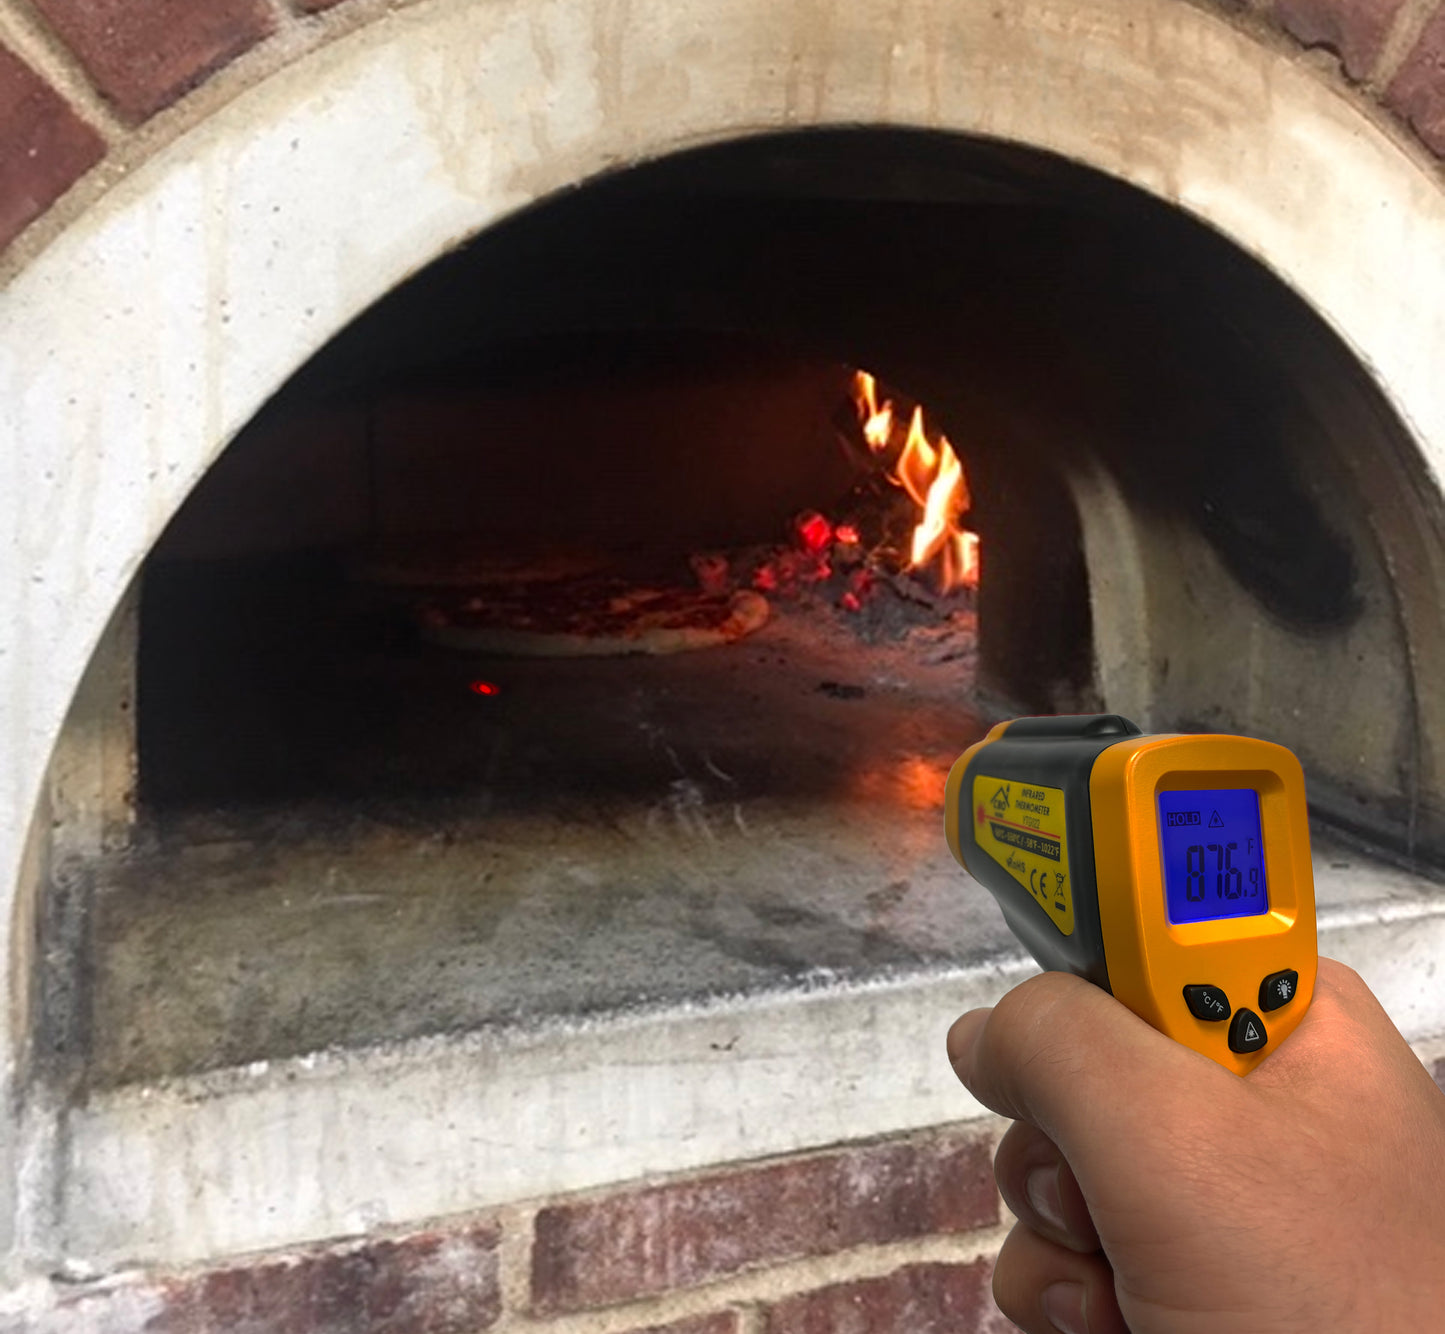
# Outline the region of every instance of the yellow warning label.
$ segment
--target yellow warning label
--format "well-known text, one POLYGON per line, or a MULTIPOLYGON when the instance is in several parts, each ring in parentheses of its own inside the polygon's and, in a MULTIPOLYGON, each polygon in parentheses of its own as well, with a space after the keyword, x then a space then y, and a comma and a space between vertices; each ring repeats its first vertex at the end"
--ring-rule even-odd
POLYGON ((1072 935, 1074 920, 1065 819, 1064 794, 1062 790, 977 774, 974 779, 973 796, 974 837, 979 848, 1005 868, 1038 901, 1064 936, 1072 935))

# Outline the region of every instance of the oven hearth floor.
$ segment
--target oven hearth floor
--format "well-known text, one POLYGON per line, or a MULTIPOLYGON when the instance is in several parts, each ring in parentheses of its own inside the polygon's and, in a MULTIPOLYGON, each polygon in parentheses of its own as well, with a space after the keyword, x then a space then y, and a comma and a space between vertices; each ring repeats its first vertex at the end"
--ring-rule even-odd
MULTIPOLYGON (((987 727, 973 693, 972 634, 931 629, 885 645, 864 645, 832 612, 791 609, 745 642, 723 649, 657 658, 506 661, 424 652, 348 660, 338 690, 344 699, 373 702, 374 719, 327 762, 350 766, 333 801, 304 794, 160 815, 143 831, 139 850, 97 868, 86 1067, 92 1089, 322 1051, 825 984, 895 977, 1014 953, 991 900, 965 881, 942 841, 942 782, 953 759, 987 727), (429 790, 420 790, 405 751, 430 734, 429 790), (388 766, 397 771, 399 796, 382 796, 388 766), (476 678, 497 684, 495 697, 467 689, 476 678)), ((297 734, 298 768, 319 771, 309 740, 297 734)))

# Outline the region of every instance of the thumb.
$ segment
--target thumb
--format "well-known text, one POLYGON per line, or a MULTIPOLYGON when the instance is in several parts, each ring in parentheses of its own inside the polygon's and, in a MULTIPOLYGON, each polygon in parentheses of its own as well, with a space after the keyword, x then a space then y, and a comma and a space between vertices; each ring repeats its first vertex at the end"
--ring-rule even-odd
POLYGON ((982 1104, 1003 1116, 1032 1123, 1050 1137, 1083 1175, 1104 1137, 1117 1144, 1120 1135, 1148 1136, 1182 1099, 1198 1108, 1200 1098, 1222 1099, 1237 1081, 1225 1068, 1155 1030, 1103 989, 1070 974, 1049 971, 1014 988, 992 1009, 966 1012, 948 1034, 948 1056, 960 1080, 982 1104))

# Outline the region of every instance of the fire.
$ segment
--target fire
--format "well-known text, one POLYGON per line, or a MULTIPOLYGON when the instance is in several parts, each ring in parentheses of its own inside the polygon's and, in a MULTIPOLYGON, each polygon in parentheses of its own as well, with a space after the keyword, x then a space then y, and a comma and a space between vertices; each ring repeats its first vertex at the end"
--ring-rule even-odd
POLYGON ((856 374, 856 386, 864 436, 870 448, 876 453, 886 448, 892 432, 893 419, 891 402, 885 402, 880 408, 876 395, 876 380, 871 374, 860 370, 856 374))
MULTIPOLYGON (((904 489, 921 511, 912 535, 909 569, 923 569, 935 564, 943 590, 977 586, 979 574, 979 535, 963 527, 961 520, 972 504, 963 464, 945 434, 929 432, 921 405, 914 407, 904 443, 892 467, 889 478, 904 489)), ((874 454, 887 450, 894 432, 894 410, 891 400, 879 401, 875 377, 861 370, 855 373, 854 396, 865 440, 874 454)))

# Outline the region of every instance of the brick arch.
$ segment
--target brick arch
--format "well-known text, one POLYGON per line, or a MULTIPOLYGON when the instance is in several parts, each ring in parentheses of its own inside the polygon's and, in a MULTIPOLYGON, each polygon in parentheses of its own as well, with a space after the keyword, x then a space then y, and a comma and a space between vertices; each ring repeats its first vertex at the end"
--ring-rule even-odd
MULTIPOLYGON (((164 524, 225 444, 292 371, 356 314, 422 265, 514 209, 612 167, 689 146, 777 129, 867 123, 915 126, 1033 144, 1129 181, 1202 217, 1288 280, 1351 344, 1415 434, 1429 471, 1445 476, 1445 394, 1431 371, 1445 339, 1445 193, 1424 153, 1379 118, 1366 96, 1233 20, 1171 0, 1046 0, 1016 12, 984 0, 906 0, 885 16, 870 7, 761 0, 488 0, 428 0, 394 11, 354 0, 317 19, 264 0, 170 7, 163 31, 142 3, 36 0, 36 12, 0 8, 15 54, 0 56, 0 93, 14 110, 0 131, 0 187, 20 257, 0 304, 0 614, 8 628, 0 660, 0 918, 9 934, 5 1066, 23 1033, 27 938, 14 896, 23 882, 24 835, 65 710, 110 613, 164 524), (90 163, 85 208, 55 198, 90 163)), ((1349 60, 1380 66, 1415 11, 1367 31, 1347 23, 1349 60)), ((1389 87, 1407 79, 1413 55, 1399 62, 1389 87)))
MULTIPOLYGON (((75 210, 63 208, 47 227, 44 218, 82 178, 94 178, 75 203, 81 206, 103 191, 107 182, 145 159, 166 139, 205 118, 222 99, 390 12, 364 0, 218 0, 204 6, 170 6, 154 0, 0 0, 0 253, 30 229, 28 250, 42 245, 75 210)), ((1242 10, 1228 3, 1216 6, 1224 18, 1289 52, 1322 52, 1321 70, 1345 96, 1395 122, 1438 158, 1445 157, 1445 0, 1257 0, 1242 10)))
MULTIPOLYGON (((32 227, 31 245, 39 246, 65 218, 35 226, 87 174, 96 178, 79 203, 102 191, 107 180, 145 159, 164 138, 208 115, 215 103, 383 14, 365 0, 218 0, 202 6, 170 6, 154 0, 0 0, 0 252, 32 227), (155 134, 155 120, 164 114, 165 129, 155 134)), ((1276 37, 1282 46, 1325 53, 1323 65, 1342 93, 1392 119, 1438 157, 1445 156, 1445 4, 1440 0, 1256 0, 1244 10, 1223 3, 1217 8, 1243 29, 1276 37)))

